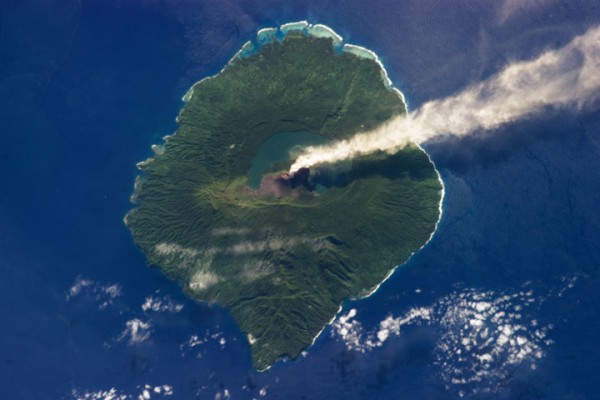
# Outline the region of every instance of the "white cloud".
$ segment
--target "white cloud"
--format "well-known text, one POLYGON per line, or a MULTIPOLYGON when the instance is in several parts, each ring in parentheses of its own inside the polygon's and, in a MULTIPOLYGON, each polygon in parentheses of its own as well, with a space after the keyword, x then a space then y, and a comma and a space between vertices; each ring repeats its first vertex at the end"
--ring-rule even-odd
POLYGON ((138 393, 128 393, 125 391, 114 388, 114 387, 107 390, 101 390, 93 391, 77 389, 72 389, 71 394, 73 399, 78 400, 146 400, 154 398, 162 398, 173 395, 173 387, 167 384, 154 386, 147 384, 142 386, 138 387, 138 393))
POLYGON ((365 352, 368 347, 364 338, 362 324, 353 318, 355 318, 357 314, 356 309, 351 309, 345 314, 338 317, 332 324, 332 336, 338 336, 344 343, 348 350, 353 350, 361 352, 365 352))
POLYGON ((550 326, 539 327, 537 320, 526 320, 519 311, 545 301, 545 296, 538 296, 531 290, 505 294, 488 291, 467 290, 442 298, 437 307, 438 323, 441 329, 441 336, 436 347, 437 364, 441 367, 441 375, 451 388, 463 394, 483 389, 488 392, 494 392, 517 366, 525 365, 534 369, 538 359, 543 357, 546 336, 550 326))
POLYGON ((82 291, 91 286, 95 283, 94 282, 90 280, 84 279, 80 277, 78 277, 72 286, 69 290, 69 292, 67 296, 67 300, 69 300, 73 297, 78 296, 82 291))
POLYGON ((302 245, 311 245, 315 251, 324 246, 323 240, 313 239, 301 236, 293 236, 291 237, 273 237, 263 240, 247 241, 241 241, 223 250, 227 253, 235 255, 243 255, 259 253, 267 250, 274 251, 291 248, 302 245))
POLYGON ((217 400, 229 400, 231 397, 230 393, 228 389, 223 389, 223 391, 220 391, 216 393, 214 399, 217 400))
POLYGON ((201 291, 205 290, 214 285, 218 283, 222 279, 214 273, 204 270, 200 270, 195 273, 190 280, 189 285, 190 289, 197 291, 201 291))
POLYGON ((439 332, 435 344, 435 358, 441 375, 449 390, 458 396, 483 390, 489 393, 496 391, 515 369, 524 367, 535 369, 545 354, 546 348, 554 342, 547 335, 553 328, 552 324, 543 324, 537 319, 531 317, 534 311, 551 296, 555 299, 562 297, 566 291, 574 287, 577 278, 563 278, 560 287, 540 295, 527 284, 523 290, 511 292, 484 291, 473 289, 465 289, 443 297, 427 307, 416 307, 397 317, 389 315, 374 328, 366 331, 359 319, 356 308, 338 316, 331 326, 331 336, 341 341, 348 350, 363 353, 384 345, 387 340, 401 335, 403 329, 417 325, 430 325, 439 332))
POLYGON ((109 283, 105 284, 84 278, 78 276, 66 295, 66 300, 71 301, 78 297, 84 297, 92 300, 98 303, 98 308, 102 310, 113 303, 114 300, 122 294, 122 290, 120 284, 109 283))
POLYGON ((75 389, 72 390, 72 395, 74 399, 81 400, 127 400, 132 398, 131 396, 122 393, 115 388, 111 388, 107 390, 99 390, 94 392, 86 391, 82 391, 75 389))
POLYGON ((389 316, 384 320, 380 322, 379 330, 376 332, 377 341, 373 343, 377 346, 381 346, 386 341, 390 334, 398 336, 400 333, 402 326, 421 323, 423 321, 430 321, 432 310, 428 308, 421 307, 412 309, 403 316, 395 318, 389 316))
POLYGON ((356 309, 352 309, 347 313, 337 318, 332 324, 332 336, 340 338, 344 343, 347 349, 357 351, 363 353, 375 347, 381 347, 391 335, 399 336, 402 326, 408 325, 421 324, 419 323, 430 321, 432 309, 420 307, 409 310, 406 314, 396 318, 389 316, 380 322, 378 329, 365 333, 362 324, 354 318, 358 315, 356 309))
POLYGON ((171 243, 163 242, 155 245, 154 251, 155 255, 163 258, 172 262, 176 262, 181 268, 193 268, 197 270, 203 270, 208 271, 218 250, 214 248, 200 249, 182 246, 176 243, 171 243))
POLYGON ((195 271, 188 283, 189 288, 196 291, 203 291, 218 283, 221 279, 215 272, 211 271, 211 267, 214 257, 220 250, 215 248, 203 249, 198 249, 186 247, 173 243, 162 242, 164 243, 158 243, 155 247, 155 255, 165 258, 171 262, 176 262, 182 268, 189 268, 195 271))
POLYGON ((239 236, 246 235, 250 233, 250 229, 246 228, 220 227, 222 228, 217 228, 213 229, 212 234, 214 236, 239 236))
POLYGON ((170 312, 175 313, 179 312, 183 309, 183 305, 177 303, 168 296, 164 296, 160 298, 152 296, 148 296, 145 300, 141 307, 144 312, 152 311, 157 312, 170 312))
POLYGON ((198 349, 193 351, 196 358, 202 358, 206 353, 207 347, 211 342, 213 346, 218 344, 221 349, 225 348, 227 341, 222 332, 211 333, 209 330, 206 330, 203 335, 190 335, 188 339, 180 345, 180 350, 182 357, 190 354, 194 348, 198 347, 198 349))
MULTIPOLYGON (((239 258, 239 271, 234 278, 243 283, 250 282, 273 274, 274 268, 272 263, 255 255, 268 251, 276 251, 305 245, 315 251, 321 250, 327 245, 323 239, 300 236, 278 236, 268 229, 261 234, 267 235, 266 239, 258 240, 245 240, 242 236, 240 241, 221 247, 212 247, 204 249, 181 246, 177 243, 163 242, 156 244, 154 248, 154 255, 161 258, 166 262, 174 264, 182 268, 194 271, 187 285, 191 290, 201 292, 206 290, 218 284, 223 279, 212 266, 214 258, 218 253, 239 258)), ((215 231, 215 235, 241 236, 247 231, 232 228, 222 228, 215 231)))
POLYGON ((247 336, 249 344, 251 345, 255 343, 257 339, 250 333, 249 332, 247 336))
POLYGON ((498 15, 499 23, 502 24, 515 17, 527 15, 533 12, 537 13, 550 6, 557 3, 557 0, 529 0, 525 1, 521 0, 505 0, 500 6, 498 15))
POLYGON ((151 325, 150 321, 144 322, 136 318, 126 322, 126 327, 117 340, 121 341, 127 338, 130 345, 135 345, 146 341, 150 337, 151 329, 151 325))
POLYGON ((175 243, 168 243, 162 242, 164 243, 158 243, 155 247, 155 252, 160 255, 168 256, 173 255, 185 257, 195 257, 200 254, 199 250, 191 248, 187 248, 179 245, 175 243))

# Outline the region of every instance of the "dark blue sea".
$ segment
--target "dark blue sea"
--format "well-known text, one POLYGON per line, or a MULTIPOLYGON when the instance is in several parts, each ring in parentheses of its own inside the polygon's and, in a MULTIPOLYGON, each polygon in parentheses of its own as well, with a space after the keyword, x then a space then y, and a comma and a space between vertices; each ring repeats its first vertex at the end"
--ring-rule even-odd
POLYGON ((549 111, 474 137, 425 145, 445 182, 444 213, 433 239, 368 299, 347 302, 337 319, 298 360, 277 363, 263 374, 252 370, 248 342, 226 310, 191 301, 157 269, 149 268, 123 222, 137 170, 134 164, 152 155, 150 146, 174 131, 182 97, 193 82, 219 71, 237 50, 260 29, 300 19, 331 26, 349 42, 370 48, 380 56, 394 84, 405 93, 411 109, 487 78, 510 61, 530 59, 547 49, 560 47, 600 21, 598 1, 561 2, 388 0, 367 1, 199 0, 0 0, 0 399, 370 399, 597 399, 600 379, 600 111, 549 111))

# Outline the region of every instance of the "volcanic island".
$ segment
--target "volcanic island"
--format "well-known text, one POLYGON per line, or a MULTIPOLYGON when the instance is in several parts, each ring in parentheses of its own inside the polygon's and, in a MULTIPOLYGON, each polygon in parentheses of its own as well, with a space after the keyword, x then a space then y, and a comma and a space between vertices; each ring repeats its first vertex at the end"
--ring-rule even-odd
POLYGON ((253 367, 264 371, 281 357, 294 359, 307 348, 336 315, 345 299, 363 297, 373 292, 394 270, 427 242, 437 226, 443 189, 439 176, 427 154, 418 146, 408 146, 394 155, 376 154, 332 165, 319 165, 288 175, 295 153, 308 144, 334 142, 377 127, 407 110, 401 93, 393 88, 381 63, 371 51, 343 43, 341 38, 327 27, 301 22, 259 31, 256 40, 247 43, 217 75, 196 82, 184 98, 185 104, 177 118, 178 130, 155 149, 155 156, 138 164, 140 171, 132 198, 135 206, 124 218, 138 247, 143 250, 150 265, 160 267, 168 277, 179 281, 184 291, 193 299, 216 303, 229 309, 250 343, 253 367))

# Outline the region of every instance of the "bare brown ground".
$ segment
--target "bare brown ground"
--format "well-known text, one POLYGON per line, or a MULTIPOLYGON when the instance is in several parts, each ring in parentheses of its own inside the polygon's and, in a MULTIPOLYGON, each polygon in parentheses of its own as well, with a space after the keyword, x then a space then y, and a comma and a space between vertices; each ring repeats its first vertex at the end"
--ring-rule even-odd
POLYGON ((256 198, 264 198, 269 197, 280 198, 284 197, 297 198, 301 189, 300 187, 292 188, 289 179, 289 175, 286 173, 279 173, 281 174, 267 175, 262 177, 260 185, 258 189, 252 189, 246 186, 244 189, 246 195, 256 198))

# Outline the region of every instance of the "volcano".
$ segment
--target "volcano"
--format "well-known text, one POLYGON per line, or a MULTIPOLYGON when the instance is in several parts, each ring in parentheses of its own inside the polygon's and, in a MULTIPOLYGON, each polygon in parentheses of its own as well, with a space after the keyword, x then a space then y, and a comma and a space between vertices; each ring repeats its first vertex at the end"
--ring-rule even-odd
POLYGON ((313 191, 316 186, 311 180, 311 172, 309 168, 302 168, 292 174, 283 173, 279 176, 277 180, 279 184, 283 185, 288 186, 292 189, 303 187, 308 190, 313 191))

